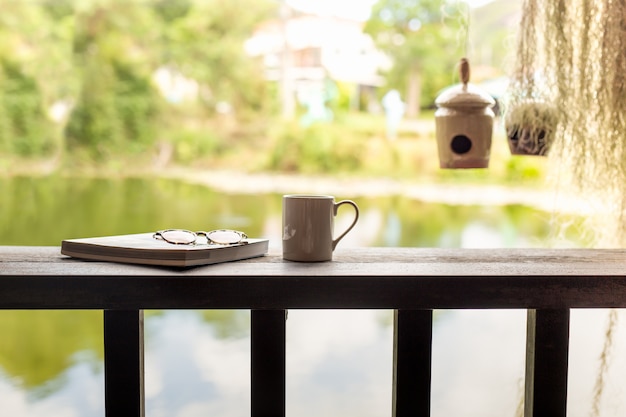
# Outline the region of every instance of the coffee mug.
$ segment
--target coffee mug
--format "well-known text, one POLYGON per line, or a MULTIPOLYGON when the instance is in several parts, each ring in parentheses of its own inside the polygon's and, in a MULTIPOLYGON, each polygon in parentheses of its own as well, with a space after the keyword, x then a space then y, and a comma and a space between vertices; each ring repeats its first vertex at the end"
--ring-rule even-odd
POLYGON ((309 262, 330 261, 334 250, 338 243, 355 225, 359 217, 359 208, 352 200, 343 200, 336 203, 333 196, 325 195, 283 195, 283 259, 292 261, 309 262), (355 216, 349 227, 335 239, 334 237, 334 218, 337 214, 339 207, 346 205, 354 207, 355 216))

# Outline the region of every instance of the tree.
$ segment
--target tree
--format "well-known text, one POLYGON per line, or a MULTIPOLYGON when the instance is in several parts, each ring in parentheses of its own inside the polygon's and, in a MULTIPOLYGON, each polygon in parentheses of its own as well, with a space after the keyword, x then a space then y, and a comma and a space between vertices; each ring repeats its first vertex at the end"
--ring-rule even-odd
POLYGON ((17 63, 0 59, 0 82, 3 87, 0 93, 0 152, 4 150, 23 156, 40 156, 52 151, 54 144, 51 132, 51 124, 47 117, 43 107, 42 95, 39 86, 34 78, 26 74, 17 63))
POLYGON ((372 36, 378 48, 388 54, 392 59, 394 64, 386 75, 388 86, 406 92, 407 116, 413 118, 419 116, 420 106, 431 105, 438 91, 454 80, 456 66, 460 58, 464 56, 466 44, 463 31, 467 7, 461 1, 431 0, 380 0, 373 7, 371 16, 365 26, 364 31, 372 36))
POLYGON ((74 62, 80 70, 82 83, 75 107, 68 122, 65 132, 68 146, 86 146, 96 158, 101 158, 111 151, 117 152, 124 150, 141 151, 156 141, 162 100, 151 80, 152 73, 157 63, 158 53, 153 46, 158 38, 158 28, 152 10, 141 4, 127 4, 118 0, 111 0, 77 12, 74 42, 74 62))
POLYGON ((202 87, 202 99, 209 109, 214 109, 217 103, 225 102, 240 113, 245 109, 257 111, 262 108, 267 97, 267 84, 263 77, 263 69, 245 53, 244 44, 258 24, 276 15, 278 3, 271 0, 230 0, 226 2, 219 0, 176 0, 176 11, 163 9, 163 2, 158 2, 155 7, 156 14, 166 21, 161 41, 162 51, 161 63, 186 77, 196 80, 202 87))
MULTIPOLYGON (((272 103, 262 65, 245 53, 244 44, 258 24, 274 16, 280 3, 273 0, 232 0, 225 2, 218 0, 41 0, 34 2, 0 1, 0 61, 17 65, 22 81, 31 80, 31 84, 20 83, 20 94, 25 95, 24 87, 29 87, 29 115, 46 118, 47 110, 59 103, 72 110, 63 131, 67 145, 84 145, 100 156, 114 148, 129 145, 136 149, 144 148, 152 140, 168 131, 169 123, 179 122, 173 117, 163 117, 161 98, 152 79, 156 70, 165 67, 197 82, 200 87, 202 102, 209 111, 201 116, 206 123, 218 109, 232 109, 235 116, 247 115, 263 120, 272 103), (35 115, 35 98, 39 98, 42 110, 35 115)), ((10 136, 15 127, 15 114, 5 108, 0 110, 0 148, 9 149, 10 136)), ((15 98, 15 83, 0 81, 0 98, 4 105, 15 98)), ((23 147, 22 152, 38 152, 43 146, 23 147)), ((7 69, 0 66, 0 78, 7 79, 7 69)), ((21 110, 26 101, 20 101, 21 110)), ((60 117, 57 123, 66 123, 60 117)), ((14 71, 9 74, 16 80, 14 71)))
POLYGON ((24 156, 40 156, 49 154, 58 148, 58 137, 47 111, 53 103, 63 96, 62 86, 72 80, 71 66, 68 62, 70 48, 67 40, 70 32, 64 18, 68 14, 59 9, 57 14, 44 13, 45 9, 37 2, 19 2, 8 0, 0 0, 0 71, 0 151, 5 151, 24 156))

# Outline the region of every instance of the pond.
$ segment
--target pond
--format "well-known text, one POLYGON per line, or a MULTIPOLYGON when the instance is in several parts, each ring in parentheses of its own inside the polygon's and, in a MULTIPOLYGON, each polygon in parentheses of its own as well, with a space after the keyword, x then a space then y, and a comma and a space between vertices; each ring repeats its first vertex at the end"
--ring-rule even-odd
MULTIPOLYGON (((234 194, 173 180, 68 178, 53 177, 0 179, 0 245, 57 245, 66 238, 145 232, 172 227, 195 229, 236 228, 280 245, 281 194, 234 194)), ((287 321, 287 416, 376 417, 391 415, 392 312, 372 310, 346 311, 292 310, 287 321)), ((250 404, 249 311, 146 311, 146 415, 151 417, 248 416, 250 404)), ((13 417, 104 417, 102 322, 101 311, 1 311, 0 316, 0 393, 4 413, 13 417)), ((432 402, 432 417, 459 416, 516 416, 522 392, 524 368, 525 312, 516 310, 476 311, 435 311, 432 402)), ((549 213, 522 206, 451 205, 426 203, 400 196, 353 197, 347 193, 336 198, 353 198, 361 208, 361 218, 357 226, 337 248, 353 246, 487 247, 543 247, 555 244, 554 217, 549 213)), ((608 310, 573 311, 572 316, 570 363, 570 416, 589 416, 607 319, 608 310)), ((625 359, 615 354, 603 396, 602 416, 624 416, 623 394, 617 379, 626 370, 625 359)), ((558 245, 583 246, 585 242, 572 233, 558 245)), ((626 339, 616 331, 612 352, 618 352, 626 339)), ((338 216, 337 227, 350 219, 338 216)))
MULTIPOLYGON (((0 245, 59 245, 63 239, 72 238, 147 232, 167 228, 183 228, 197 230, 231 228, 243 230, 250 236, 270 238, 271 243, 280 245, 282 194, 240 194, 215 190, 207 187, 174 180, 133 178, 127 179, 69 178, 53 177, 32 177, 0 178, 1 201, 0 206, 0 245)), ((556 228, 555 215, 518 204, 497 206, 435 204, 397 195, 369 197, 354 197, 350 195, 336 195, 337 200, 351 198, 360 206, 361 216, 357 225, 338 246, 441 247, 546 247, 556 245, 578 246, 586 244, 582 238, 574 233, 576 229, 564 238, 556 228)), ((338 230, 351 219, 349 212, 345 218, 340 211, 336 223, 338 230)), ((567 221, 574 222, 575 218, 570 216, 567 221)))

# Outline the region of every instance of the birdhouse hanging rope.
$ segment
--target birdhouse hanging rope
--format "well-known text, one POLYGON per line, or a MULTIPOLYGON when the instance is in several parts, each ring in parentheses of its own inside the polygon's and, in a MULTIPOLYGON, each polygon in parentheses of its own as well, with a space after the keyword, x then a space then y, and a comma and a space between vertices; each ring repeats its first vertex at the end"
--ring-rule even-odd
POLYGON ((515 124, 529 132, 543 132, 545 137, 549 134, 551 175, 563 189, 576 191, 589 202, 597 202, 598 216, 594 218, 598 246, 626 246, 626 119, 626 0, 524 0, 516 53, 511 74, 511 82, 505 103, 504 116, 508 126, 515 124), (609 223, 597 224, 601 220, 609 223))

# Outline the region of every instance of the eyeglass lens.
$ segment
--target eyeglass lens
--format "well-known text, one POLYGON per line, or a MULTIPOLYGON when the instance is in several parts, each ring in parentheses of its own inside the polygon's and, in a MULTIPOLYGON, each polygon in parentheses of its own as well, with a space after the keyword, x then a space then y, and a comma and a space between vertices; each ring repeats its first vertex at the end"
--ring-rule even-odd
POLYGON ((206 236, 209 241, 216 244, 220 244, 224 245, 235 244, 240 242, 247 237, 244 233, 232 230, 217 230, 206 233, 206 236))
POLYGON ((167 230, 159 233, 162 238, 169 243, 174 244, 193 244, 196 240, 196 234, 190 231, 184 230, 167 230))
POLYGON ((215 230, 208 232, 201 231, 197 232, 193 232, 189 230, 181 229, 169 229, 154 233, 155 238, 163 240, 171 244, 181 244, 188 245, 195 244, 198 236, 202 236, 206 239, 208 244, 227 245, 231 245, 241 243, 243 239, 247 239, 247 235, 244 233, 239 231, 226 229, 219 230, 215 230))

